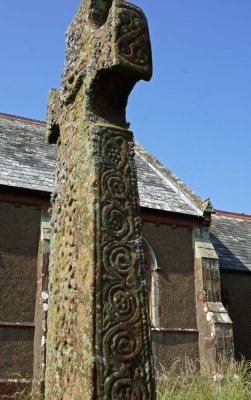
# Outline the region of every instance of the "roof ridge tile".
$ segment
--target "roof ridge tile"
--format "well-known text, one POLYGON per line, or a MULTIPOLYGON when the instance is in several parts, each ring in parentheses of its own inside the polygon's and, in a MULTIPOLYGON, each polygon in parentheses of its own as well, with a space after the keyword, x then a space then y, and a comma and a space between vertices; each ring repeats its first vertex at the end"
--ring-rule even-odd
POLYGON ((0 112, 0 117, 7 118, 13 120, 17 120, 26 122, 39 125, 46 125, 46 122, 44 121, 33 119, 26 117, 14 115, 6 113, 0 112))
POLYGON ((220 210, 216 210, 216 215, 220 215, 230 217, 239 218, 244 219, 251 220, 251 215, 243 213, 238 213, 227 211, 220 210))

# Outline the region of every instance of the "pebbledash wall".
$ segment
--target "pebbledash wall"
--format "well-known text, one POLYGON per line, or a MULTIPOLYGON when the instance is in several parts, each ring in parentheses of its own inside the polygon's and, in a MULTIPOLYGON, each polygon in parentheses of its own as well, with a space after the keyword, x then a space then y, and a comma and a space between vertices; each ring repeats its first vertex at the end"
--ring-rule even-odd
POLYGON ((19 373, 22 377, 32 376, 33 364, 34 313, 35 308, 37 270, 37 263, 38 245, 40 230, 40 212, 37 208, 18 204, 5 203, 3 201, 0 205, 0 289, 1 296, 0 319, 0 364, 1 378, 17 377, 19 373))
POLYGON ((161 364, 165 366, 171 365, 177 358, 185 356, 194 360, 199 359, 198 334, 196 316, 194 273, 194 260, 192 244, 192 229, 163 223, 159 224, 145 222, 143 226, 143 233, 144 237, 150 245, 155 255, 156 263, 151 274, 155 274, 151 290, 151 297, 154 293, 157 304, 151 303, 152 319, 152 327, 153 349, 155 360, 157 365, 161 364))
MULTIPOLYGON (((250 359, 251 327, 251 305, 250 301, 251 289, 250 271, 251 267, 251 217, 218 212, 212 216, 209 202, 203 202, 172 174, 147 153, 137 145, 136 150, 136 158, 146 260, 152 328, 153 350, 156 366, 162 365, 169 366, 177 359, 191 358, 197 360, 202 353, 201 346, 215 346, 215 342, 209 342, 202 331, 207 321, 201 309, 210 306, 214 314, 220 299, 212 293, 218 282, 209 281, 212 292, 206 286, 202 289, 211 293, 207 302, 195 278, 195 270, 200 263, 198 256, 198 245, 207 252, 208 260, 217 266, 216 252, 214 254, 212 243, 218 254, 221 271, 222 300, 233 322, 235 354, 238 359, 243 355, 250 359), (210 224, 211 242, 209 243, 208 231, 210 224), (194 261, 197 253, 197 265, 194 261)), ((43 123, 12 116, 0 114, 0 144, 1 148, 0 161, 0 291, 1 300, 0 313, 0 393, 11 391, 34 379, 34 391, 42 391, 45 365, 46 335, 46 319, 48 297, 49 225, 49 200, 53 182, 53 167, 56 156, 56 147, 47 145, 44 141, 45 127, 43 123)), ((222 354, 228 350, 223 342, 222 354)), ((226 326, 231 326, 229 319, 226 326)))
MULTIPOLYGON (((43 217, 48 206, 44 206, 45 200, 30 194, 25 194, 2 187, 0 194, 0 309, 0 394, 9 394, 31 383, 33 376, 43 376, 43 360, 40 353, 46 351, 41 340, 45 330, 42 294, 42 288, 39 284, 40 263, 45 262, 46 253, 39 255, 43 221, 43 217)), ((46 271, 43 279, 44 285, 47 290, 46 271)))

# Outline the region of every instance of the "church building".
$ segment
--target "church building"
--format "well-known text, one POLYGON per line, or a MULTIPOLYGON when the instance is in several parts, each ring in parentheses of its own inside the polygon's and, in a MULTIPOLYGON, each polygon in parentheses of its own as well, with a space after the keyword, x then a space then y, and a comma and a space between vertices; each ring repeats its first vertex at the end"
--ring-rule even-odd
MULTIPOLYGON (((232 357, 251 359, 251 216, 215 210, 209 199, 203 200, 138 144, 135 144, 135 151, 143 235, 142 244, 144 251, 152 335, 152 349, 156 368, 168 367, 178 360, 190 359, 214 367, 219 359, 228 360, 232 357)), ((45 123, 27 118, 0 113, 0 393, 10 393, 32 382, 39 392, 43 390, 46 355, 46 319, 48 308, 48 275, 50 248, 50 198, 53 191, 54 169, 57 156, 57 146, 45 142, 45 123)))

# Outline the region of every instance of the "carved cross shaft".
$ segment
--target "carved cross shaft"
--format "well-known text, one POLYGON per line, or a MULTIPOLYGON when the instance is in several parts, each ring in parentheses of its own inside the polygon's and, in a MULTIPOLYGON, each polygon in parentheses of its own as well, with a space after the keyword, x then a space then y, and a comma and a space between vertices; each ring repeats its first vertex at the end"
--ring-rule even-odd
POLYGON ((128 97, 135 83, 140 79, 149 80, 152 72, 150 43, 146 18, 139 8, 123 1, 90 0, 81 3, 78 13, 67 33, 67 45, 65 67, 60 91, 52 90, 49 97, 48 118, 48 141, 59 143, 59 153, 56 171, 55 188, 52 198, 52 220, 53 230, 50 268, 46 384, 46 399, 149 400, 154 398, 154 384, 144 268, 141 245, 141 226, 139 216, 139 204, 134 157, 133 136, 126 123, 125 112, 128 97))

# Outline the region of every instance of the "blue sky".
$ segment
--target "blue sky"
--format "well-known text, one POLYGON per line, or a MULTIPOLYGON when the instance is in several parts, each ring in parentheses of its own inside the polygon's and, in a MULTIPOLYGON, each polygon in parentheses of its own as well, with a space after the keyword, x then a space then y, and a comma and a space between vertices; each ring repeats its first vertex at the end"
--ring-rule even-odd
MULTIPOLYGON (((170 169, 203 198, 210 197, 216 208, 229 211, 251 213, 251 34, 251 0, 245 0, 144 0, 135 0, 136 4, 143 8, 148 18, 151 34, 154 65, 154 74, 151 83, 139 82, 130 97, 127 112, 127 118, 131 123, 136 140, 170 169)), ((1 57, 0 72, 0 111, 44 120, 46 115, 47 96, 50 87, 59 87, 64 60, 64 32, 72 19, 79 4, 79 0, 44 0, 40 2, 32 0, 8 0, 1 5, 0 26, 0 51, 1 57)))

